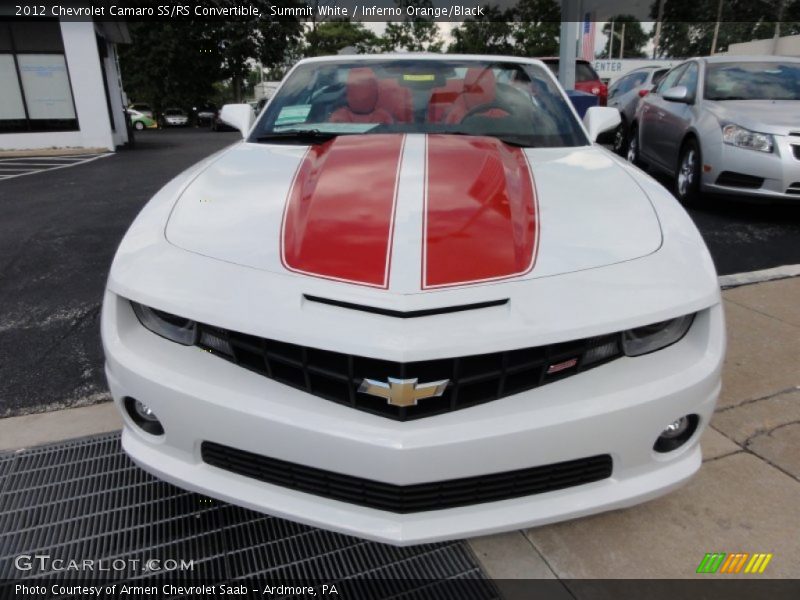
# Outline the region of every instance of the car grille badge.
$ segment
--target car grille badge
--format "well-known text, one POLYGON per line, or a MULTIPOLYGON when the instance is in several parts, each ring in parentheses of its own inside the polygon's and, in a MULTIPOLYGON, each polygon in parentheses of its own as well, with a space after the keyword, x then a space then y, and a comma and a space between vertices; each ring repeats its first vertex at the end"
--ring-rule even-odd
POLYGON ((365 378, 358 387, 358 392, 386 399, 388 404, 400 407, 405 407, 417 405, 418 401, 423 399, 442 396, 450 380, 443 380, 420 384, 416 378, 410 379, 399 379, 388 377, 388 383, 365 378))

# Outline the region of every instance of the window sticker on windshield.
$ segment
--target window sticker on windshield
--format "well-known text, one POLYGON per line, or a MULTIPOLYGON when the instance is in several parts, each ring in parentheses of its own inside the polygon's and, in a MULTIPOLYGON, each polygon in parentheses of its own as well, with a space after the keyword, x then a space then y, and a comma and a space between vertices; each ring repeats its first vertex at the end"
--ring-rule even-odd
POLYGON ((311 109, 311 105, 292 105, 283 107, 276 120, 275 125, 284 125, 292 123, 304 123, 311 109))
POLYGON ((435 80, 435 74, 403 74, 403 80, 406 81, 416 82, 431 81, 435 80))

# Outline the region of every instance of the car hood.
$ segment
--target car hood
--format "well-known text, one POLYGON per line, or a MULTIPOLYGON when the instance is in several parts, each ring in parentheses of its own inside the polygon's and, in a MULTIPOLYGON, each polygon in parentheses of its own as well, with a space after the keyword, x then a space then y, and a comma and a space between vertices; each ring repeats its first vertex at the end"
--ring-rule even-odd
POLYGON ((312 147, 239 143, 202 170, 181 193, 167 222, 166 237, 171 244, 195 253, 247 267, 299 277, 321 278, 408 294, 444 287, 479 285, 553 276, 632 260, 657 251, 662 241, 658 218, 646 194, 627 169, 600 147, 519 149, 492 138, 417 134, 342 136, 312 147))
POLYGON ((800 101, 790 100, 728 100, 726 101, 707 101, 707 108, 723 123, 734 123, 751 130, 766 133, 785 135, 790 131, 800 131, 800 126, 797 115, 800 110, 800 101))

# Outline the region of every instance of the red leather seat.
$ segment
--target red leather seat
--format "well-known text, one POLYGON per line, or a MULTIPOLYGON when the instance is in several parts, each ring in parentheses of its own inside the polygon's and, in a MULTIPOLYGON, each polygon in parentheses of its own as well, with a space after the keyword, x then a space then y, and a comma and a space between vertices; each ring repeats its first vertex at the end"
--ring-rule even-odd
POLYGON ((428 123, 438 123, 442 122, 453 103, 459 96, 463 89, 464 83, 464 79, 449 79, 445 86, 433 89, 429 102, 427 117, 428 123))
POLYGON ((413 112, 411 91, 394 80, 388 79, 378 81, 378 106, 390 113, 396 122, 409 123, 413 121, 413 112))
MULTIPOLYGON (((459 124, 468 113, 474 108, 494 102, 496 98, 496 79, 491 69, 475 67, 467 71, 464 81, 464 89, 445 116, 444 122, 450 124, 459 124)), ((509 116, 507 111, 495 107, 477 114, 494 118, 509 116)))
POLYGON ((348 75, 346 91, 346 106, 341 107, 332 113, 329 121, 336 123, 371 123, 386 124, 393 123, 394 119, 387 110, 378 106, 379 91, 377 78, 371 68, 352 68, 348 75))

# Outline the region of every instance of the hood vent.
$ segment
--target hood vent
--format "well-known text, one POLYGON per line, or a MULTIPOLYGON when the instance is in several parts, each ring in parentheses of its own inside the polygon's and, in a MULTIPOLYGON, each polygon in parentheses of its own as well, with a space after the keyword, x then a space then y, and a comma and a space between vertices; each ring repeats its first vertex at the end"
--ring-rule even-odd
POLYGON ((468 304, 437 308, 407 311, 401 311, 365 305, 361 305, 352 303, 308 295, 303 295, 305 300, 352 310, 355 310, 397 318, 415 318, 480 309, 506 305, 509 303, 509 299, 504 299, 468 304))

